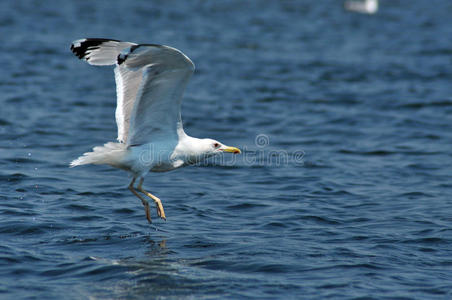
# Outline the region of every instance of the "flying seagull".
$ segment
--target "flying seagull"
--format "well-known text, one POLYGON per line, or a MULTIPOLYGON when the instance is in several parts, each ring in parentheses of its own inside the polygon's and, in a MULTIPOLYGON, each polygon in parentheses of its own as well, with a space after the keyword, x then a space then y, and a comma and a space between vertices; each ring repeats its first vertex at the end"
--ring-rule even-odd
POLYGON ((145 175, 149 172, 163 172, 172 170, 199 162, 208 157, 225 152, 240 153, 239 148, 227 146, 213 139, 201 139, 188 136, 184 131, 181 118, 181 104, 183 92, 194 70, 194 65, 190 59, 180 51, 168 46, 152 44, 139 44, 109 39, 87 38, 74 41, 71 46, 71 50, 77 57, 97 66, 114 65, 117 97, 116 118, 118 137, 118 142, 109 142, 101 146, 94 147, 92 152, 87 152, 70 163, 71 167, 88 164, 104 164, 130 172, 133 178, 128 187, 131 192, 140 199, 144 207, 147 220, 151 222, 149 204, 143 195, 152 199, 156 204, 158 216, 166 220, 165 214, 161 200, 146 190, 142 186, 145 175), (139 185, 133 187, 137 179, 139 185))
POLYGON ((344 2, 344 6, 346 10, 365 14, 373 14, 377 12, 378 10, 378 0, 364 0, 360 1, 356 0, 348 0, 344 2))

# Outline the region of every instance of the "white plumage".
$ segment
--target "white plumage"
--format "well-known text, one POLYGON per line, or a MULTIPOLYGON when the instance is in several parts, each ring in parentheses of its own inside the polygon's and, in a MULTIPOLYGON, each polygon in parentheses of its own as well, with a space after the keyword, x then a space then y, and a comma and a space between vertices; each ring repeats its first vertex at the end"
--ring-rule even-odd
POLYGON ((118 129, 118 143, 110 142, 102 146, 94 147, 93 152, 89 152, 71 162, 70 167, 87 164, 105 164, 128 171, 134 176, 128 188, 142 200, 148 221, 151 221, 148 202, 135 190, 134 185, 136 179, 140 179, 137 187, 140 192, 154 200, 157 206, 158 215, 165 219, 165 214, 160 199, 144 190, 142 186, 144 176, 150 171, 159 172, 168 171, 198 162, 207 157, 224 152, 240 153, 240 149, 226 146, 219 142, 211 139, 200 139, 188 136, 183 129, 180 110, 183 92, 194 70, 194 65, 190 59, 180 51, 168 46, 149 44, 138 44, 106 39, 82 39, 72 42, 71 49, 75 55, 93 65, 117 65, 114 69, 117 95, 116 121, 118 129))

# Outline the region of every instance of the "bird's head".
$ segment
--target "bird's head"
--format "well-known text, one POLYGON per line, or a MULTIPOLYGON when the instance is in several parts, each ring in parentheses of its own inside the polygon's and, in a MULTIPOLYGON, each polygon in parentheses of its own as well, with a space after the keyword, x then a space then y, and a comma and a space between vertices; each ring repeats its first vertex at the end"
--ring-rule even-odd
POLYGON ((238 148, 229 146, 227 146, 218 141, 211 139, 205 138, 207 139, 202 139, 202 144, 203 152, 208 156, 210 156, 218 154, 225 152, 237 154, 240 154, 241 152, 238 148))
POLYGON ((185 157, 185 164, 194 164, 202 161, 207 158, 226 152, 238 154, 242 152, 238 148, 234 147, 227 146, 218 141, 211 139, 206 138, 202 139, 193 138, 189 138, 181 147, 180 151, 185 157))

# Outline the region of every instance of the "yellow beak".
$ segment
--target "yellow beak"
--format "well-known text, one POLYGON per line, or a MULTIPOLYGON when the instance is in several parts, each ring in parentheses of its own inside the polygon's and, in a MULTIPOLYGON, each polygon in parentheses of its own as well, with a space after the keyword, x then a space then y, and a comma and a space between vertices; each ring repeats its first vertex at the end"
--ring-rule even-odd
POLYGON ((241 153, 240 149, 239 149, 235 147, 230 147, 228 146, 222 150, 225 152, 228 152, 236 154, 240 154, 241 153))

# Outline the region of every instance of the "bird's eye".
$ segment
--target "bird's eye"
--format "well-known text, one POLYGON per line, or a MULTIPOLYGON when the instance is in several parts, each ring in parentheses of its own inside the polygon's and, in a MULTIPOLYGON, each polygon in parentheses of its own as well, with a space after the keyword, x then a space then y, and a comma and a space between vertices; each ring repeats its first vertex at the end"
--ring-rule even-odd
POLYGON ((217 148, 221 145, 218 143, 214 143, 213 147, 214 145, 214 148, 217 148))

